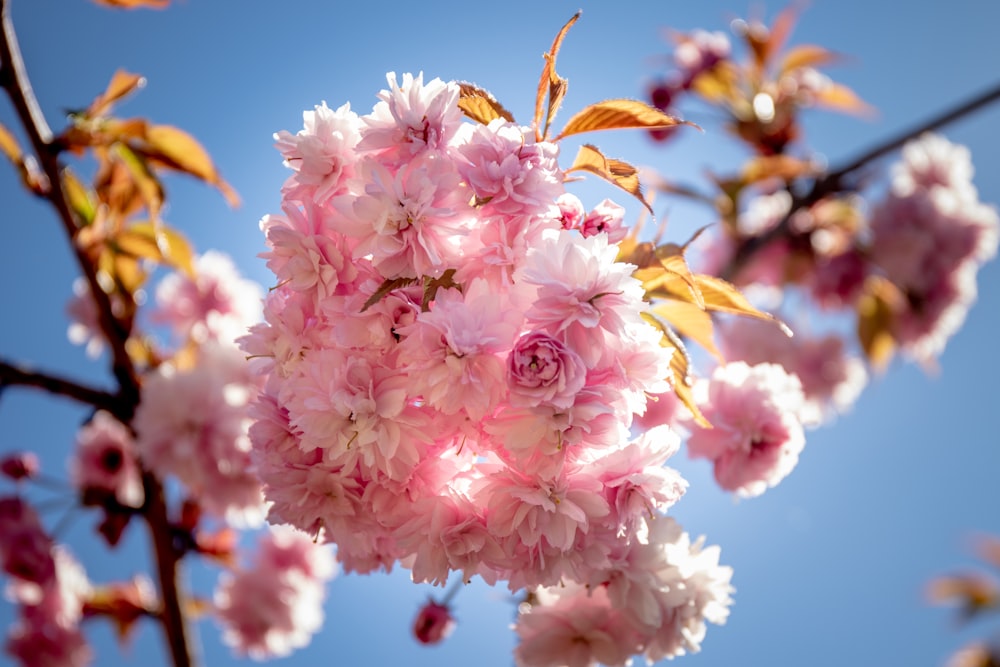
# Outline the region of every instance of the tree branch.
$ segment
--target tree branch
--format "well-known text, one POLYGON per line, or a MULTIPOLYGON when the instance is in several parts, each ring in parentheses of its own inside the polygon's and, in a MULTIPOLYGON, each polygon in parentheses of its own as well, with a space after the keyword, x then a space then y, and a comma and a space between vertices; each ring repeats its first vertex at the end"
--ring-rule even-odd
MULTIPOLYGON (((60 157, 61 148, 53 139, 52 133, 40 109, 27 76, 10 15, 10 0, 0 0, 0 84, 6 91, 27 134, 48 183, 41 188, 41 193, 54 207, 95 303, 101 328, 112 352, 112 372, 119 386, 116 416, 125 423, 130 423, 140 399, 138 375, 126 348, 131 326, 115 317, 109 294, 100 286, 94 261, 77 241, 78 224, 62 188, 60 157)), ((182 554, 175 549, 163 488, 153 474, 147 471, 143 476, 147 499, 144 515, 153 541, 162 605, 160 620, 175 667, 190 667, 193 663, 185 624, 182 596, 177 579, 178 564, 182 554)))
POLYGON ((78 225, 61 188, 61 166, 58 160, 60 149, 53 140, 52 133, 41 111, 26 73, 10 15, 9 0, 0 0, 0 83, 6 90, 28 136, 44 173, 50 183, 42 194, 54 206, 97 307, 99 322, 112 351, 113 373, 119 385, 120 392, 126 404, 138 405, 139 388, 134 367, 125 346, 130 333, 114 314, 109 296, 100 285, 93 262, 86 252, 76 241, 78 225))
POLYGON ((847 178, 870 163, 900 148, 909 141, 923 134, 937 129, 958 120, 987 105, 1000 99, 1000 83, 983 93, 881 143, 840 167, 832 170, 816 180, 808 191, 800 196, 794 194, 789 211, 776 226, 757 236, 750 237, 742 241, 732 259, 721 275, 731 281, 755 253, 773 241, 789 233, 790 221, 796 212, 813 205, 828 195, 854 189, 855 185, 846 183, 847 178))
POLYGON ((105 410, 118 417, 121 411, 121 403, 117 396, 105 391, 93 388, 62 378, 33 370, 24 366, 13 365, 0 359, 0 388, 15 385, 35 387, 56 395, 64 396, 94 407, 105 410))

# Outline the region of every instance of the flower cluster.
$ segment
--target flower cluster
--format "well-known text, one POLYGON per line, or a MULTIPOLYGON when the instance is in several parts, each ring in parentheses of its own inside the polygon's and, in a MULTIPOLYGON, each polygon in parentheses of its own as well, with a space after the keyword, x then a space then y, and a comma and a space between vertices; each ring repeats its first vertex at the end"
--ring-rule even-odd
MULTIPOLYGON (((360 117, 346 105, 332 111, 325 104, 305 113, 303 130, 276 134, 277 145, 292 173, 282 190, 282 212, 260 222, 269 249, 262 255, 278 281, 264 301, 265 320, 241 342, 263 379, 263 389, 253 403, 252 450, 273 523, 287 523, 336 545, 344 569, 361 572, 402 564, 416 581, 443 585, 452 572, 506 582, 512 591, 574 582, 609 591, 594 594, 641 627, 627 651, 673 656, 681 639, 660 637, 681 627, 689 649, 697 645, 700 622, 725 618, 682 596, 671 577, 698 578, 688 565, 669 555, 688 539, 660 514, 680 498, 687 483, 663 463, 679 448, 679 437, 665 425, 636 436, 634 419, 646 411, 647 396, 668 392, 670 349, 661 345, 661 333, 642 319, 644 289, 632 275, 633 266, 616 261, 624 211, 606 200, 589 212, 564 190, 556 143, 537 140, 532 129, 499 119, 480 125, 462 122, 458 84, 392 74, 372 113, 360 117), (617 593, 616 578, 631 592, 617 593)), ((685 591, 725 607, 729 598, 690 583, 685 591)), ((551 664, 536 651, 524 664, 551 664)), ((709 579, 729 581, 714 566, 709 579)))
POLYGON ((928 365, 941 354, 947 341, 961 326, 976 296, 976 275, 980 266, 995 255, 1000 237, 1000 221, 996 209, 981 203, 972 180, 973 170, 968 148, 950 143, 938 135, 928 134, 907 144, 902 150, 902 160, 893 167, 891 185, 884 199, 875 205, 871 218, 870 259, 902 293, 893 305, 893 336, 908 355, 928 365))
POLYGON ((18 496, 0 497, 0 557, 4 570, 11 578, 7 595, 20 606, 20 617, 8 633, 5 651, 25 665, 65 665, 69 667, 80 667, 90 663, 91 651, 79 627, 84 605, 91 588, 82 568, 67 551, 54 545, 31 506, 18 496))
POLYGON ((331 550, 313 542, 309 536, 287 526, 279 526, 271 529, 260 538, 252 565, 223 574, 215 593, 214 603, 219 620, 224 627, 223 640, 241 653, 258 660, 288 655, 293 649, 307 645, 311 637, 322 625, 325 583, 335 575, 336 565, 331 550))

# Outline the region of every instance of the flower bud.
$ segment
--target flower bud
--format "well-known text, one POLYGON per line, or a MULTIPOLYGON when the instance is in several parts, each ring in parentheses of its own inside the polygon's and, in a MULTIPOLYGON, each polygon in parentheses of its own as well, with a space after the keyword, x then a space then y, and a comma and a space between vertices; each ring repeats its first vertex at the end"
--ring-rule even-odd
POLYGON ((429 598, 427 603, 421 608, 414 622, 413 633, 416 639, 423 644, 435 644, 446 638, 454 629, 456 622, 448 606, 440 604, 429 598))

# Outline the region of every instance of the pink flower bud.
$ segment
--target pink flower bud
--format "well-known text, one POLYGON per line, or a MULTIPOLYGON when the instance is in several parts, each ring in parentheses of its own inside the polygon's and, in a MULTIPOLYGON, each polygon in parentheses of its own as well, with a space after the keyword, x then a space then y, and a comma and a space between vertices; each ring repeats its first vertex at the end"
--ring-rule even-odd
POLYGON ((443 605, 429 599, 427 603, 421 608, 414 622, 413 633, 416 639, 423 644, 436 644, 449 636, 454 629, 456 622, 447 605, 443 605))
POLYGON ((15 481, 34 477, 38 473, 39 467, 39 462, 37 456, 30 452, 21 452, 9 455, 0 460, 0 473, 15 481))

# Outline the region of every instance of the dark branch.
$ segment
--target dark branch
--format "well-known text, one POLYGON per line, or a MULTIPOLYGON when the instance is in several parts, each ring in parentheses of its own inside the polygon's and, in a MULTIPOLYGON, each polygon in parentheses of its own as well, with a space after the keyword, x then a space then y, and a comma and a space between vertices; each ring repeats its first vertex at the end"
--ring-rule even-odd
POLYGON ((61 187, 61 166, 59 162, 60 147, 53 141, 52 133, 40 109, 25 71, 23 60, 10 16, 9 0, 0 0, 0 83, 6 91, 28 136, 44 173, 49 181, 47 190, 43 194, 55 208, 82 272, 87 281, 97 308, 100 324, 112 351, 114 377, 118 382, 123 399, 134 407, 139 401, 139 389, 134 368, 125 346, 129 332, 113 313, 109 295, 100 287, 94 264, 83 248, 76 241, 78 226, 61 187))
POLYGON ((121 411, 120 401, 117 396, 103 390, 95 389, 73 381, 33 370, 27 367, 14 365, 0 359, 0 387, 4 387, 17 385, 38 388, 53 394, 67 397, 96 408, 105 410, 117 416, 121 411))
POLYGON ((777 225, 762 234, 744 239, 721 277, 732 280, 755 253, 773 241, 788 234, 791 218, 800 210, 810 207, 829 195, 854 189, 856 185, 847 182, 848 177, 874 161, 900 148, 909 141, 925 133, 930 132, 956 121, 987 105, 1000 99, 1000 83, 983 93, 881 143, 840 167, 832 170, 814 182, 811 188, 803 195, 794 195, 789 211, 777 225))

